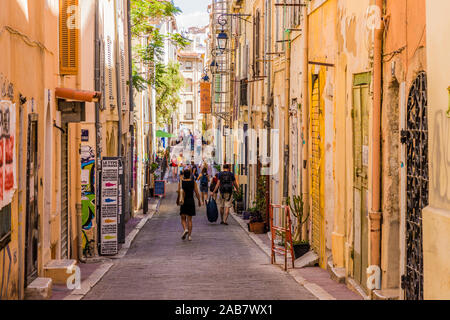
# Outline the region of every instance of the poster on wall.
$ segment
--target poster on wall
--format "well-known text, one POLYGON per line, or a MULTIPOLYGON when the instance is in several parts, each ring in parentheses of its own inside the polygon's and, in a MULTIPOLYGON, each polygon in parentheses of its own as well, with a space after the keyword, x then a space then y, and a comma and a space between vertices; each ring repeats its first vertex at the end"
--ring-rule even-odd
POLYGON ((86 145, 81 145, 81 193, 82 215, 82 231, 83 237, 82 241, 83 251, 86 256, 92 256, 95 254, 94 249, 95 237, 94 230, 96 209, 95 196, 95 153, 93 147, 86 145))
POLYGON ((16 164, 15 153, 15 129, 16 125, 15 112, 16 109, 14 104, 10 101, 0 101, 0 209, 11 203, 15 191, 17 187, 16 182, 16 175, 15 168, 16 164))
POLYGON ((101 220, 100 235, 101 236, 100 251, 100 255, 114 255, 118 253, 118 223, 119 201, 119 178, 120 160, 117 158, 103 158, 102 161, 101 203, 100 222, 101 220))

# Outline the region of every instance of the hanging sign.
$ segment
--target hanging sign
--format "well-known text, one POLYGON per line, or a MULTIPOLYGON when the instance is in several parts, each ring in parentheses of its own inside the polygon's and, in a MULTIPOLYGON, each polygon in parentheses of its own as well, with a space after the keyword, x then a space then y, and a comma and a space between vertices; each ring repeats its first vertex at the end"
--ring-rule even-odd
POLYGON ((101 178, 102 182, 101 187, 102 187, 101 194, 101 226, 100 230, 101 242, 100 255, 114 255, 118 253, 118 220, 119 206, 121 206, 119 185, 120 179, 119 174, 120 166, 120 162, 119 158, 102 158, 102 171, 101 178))
POLYGON ((205 114, 210 114, 211 112, 211 83, 209 82, 204 82, 200 83, 200 94, 201 100, 200 113, 205 114))

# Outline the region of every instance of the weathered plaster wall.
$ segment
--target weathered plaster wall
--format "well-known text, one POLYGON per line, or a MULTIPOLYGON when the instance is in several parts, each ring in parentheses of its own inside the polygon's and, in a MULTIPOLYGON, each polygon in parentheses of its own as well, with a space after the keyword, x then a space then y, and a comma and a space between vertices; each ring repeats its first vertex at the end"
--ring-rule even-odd
MULTIPOLYGON (((5 1, 0 12, 0 45, 2 52, 0 59, 0 86, 4 83, 12 83, 14 90, 14 96, 12 100, 16 105, 16 161, 17 189, 13 198, 11 219, 12 229, 11 241, 4 250, 0 251, 0 265, 1 287, 0 298, 17 299, 23 297, 24 250, 26 199, 26 133, 28 122, 27 112, 31 112, 31 105, 39 115, 38 148, 38 175, 40 183, 38 192, 39 196, 38 203, 40 218, 40 244, 38 248, 38 270, 42 273, 42 267, 50 258, 50 237, 43 235, 54 231, 50 224, 51 216, 56 208, 56 197, 44 197, 44 191, 51 192, 48 188, 52 188, 57 192, 58 186, 53 181, 52 175, 44 176, 44 168, 55 165, 57 157, 47 158, 44 151, 46 147, 51 149, 55 144, 53 139, 57 139, 59 135, 55 127, 49 130, 52 137, 46 144, 45 133, 47 112, 50 113, 50 120, 55 120, 56 111, 54 102, 48 109, 45 103, 46 88, 54 92, 58 64, 57 35, 47 30, 57 30, 57 7, 53 1, 15 1, 5 1), (28 103, 23 106, 19 106, 19 93, 28 98, 28 103), (23 113, 23 120, 19 121, 21 109, 23 113), (4 27, 10 27, 9 31, 4 27), (48 145, 51 140, 51 146, 48 145)), ((0 99, 8 99, 1 96, 0 99)))
MULTIPOLYGON (((353 168, 354 164, 353 157, 353 121, 352 117, 353 101, 353 79, 355 74, 371 71, 370 53, 372 48, 372 33, 367 27, 367 20, 366 11, 371 2, 367 0, 363 1, 339 0, 337 6, 336 36, 337 40, 336 75, 336 89, 335 128, 336 132, 335 147, 335 186, 336 190, 333 238, 333 262, 336 267, 345 267, 347 276, 353 276, 353 264, 352 253, 354 242, 354 229, 353 168)), ((369 109, 371 110, 371 101, 369 101, 369 109)))
POLYGON ((427 42, 428 74, 428 89, 429 153, 430 164, 429 169, 430 181, 429 206, 423 210, 423 239, 424 261, 424 299, 450 299, 450 150, 450 143, 448 138, 450 134, 450 117, 446 114, 450 106, 450 75, 448 71, 450 69, 448 33, 443 30, 450 30, 450 21, 447 14, 450 10, 450 1, 426 1, 426 8, 427 28, 426 26, 427 42))

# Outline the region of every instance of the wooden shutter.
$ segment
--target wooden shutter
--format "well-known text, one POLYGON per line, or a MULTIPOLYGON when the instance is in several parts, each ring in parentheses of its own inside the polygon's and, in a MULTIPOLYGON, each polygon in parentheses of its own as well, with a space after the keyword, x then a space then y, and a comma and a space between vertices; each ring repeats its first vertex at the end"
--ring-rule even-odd
POLYGON ((78 61, 79 39, 79 34, 78 21, 79 17, 73 15, 78 15, 78 0, 59 0, 60 7, 59 18, 59 37, 60 59, 60 74, 67 75, 76 75, 78 72, 78 61), (77 8, 74 11, 73 8, 77 8))

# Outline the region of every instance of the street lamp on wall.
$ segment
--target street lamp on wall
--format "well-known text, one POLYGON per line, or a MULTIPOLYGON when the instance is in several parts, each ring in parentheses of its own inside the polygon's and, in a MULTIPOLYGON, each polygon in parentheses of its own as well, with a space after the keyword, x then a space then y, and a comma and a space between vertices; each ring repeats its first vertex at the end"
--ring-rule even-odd
POLYGON ((227 48, 228 36, 224 31, 222 31, 218 34, 217 39, 217 43, 219 50, 223 53, 226 49, 227 48))

